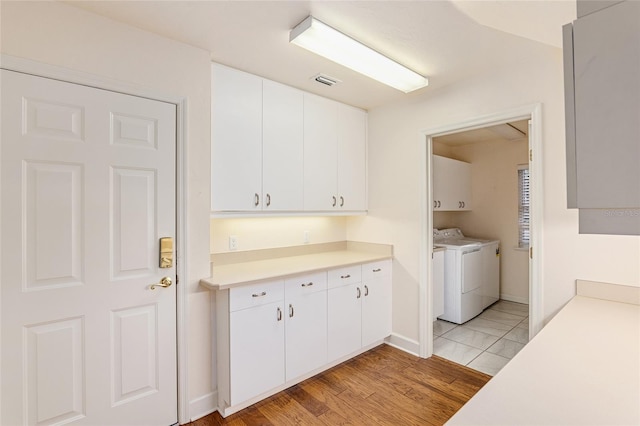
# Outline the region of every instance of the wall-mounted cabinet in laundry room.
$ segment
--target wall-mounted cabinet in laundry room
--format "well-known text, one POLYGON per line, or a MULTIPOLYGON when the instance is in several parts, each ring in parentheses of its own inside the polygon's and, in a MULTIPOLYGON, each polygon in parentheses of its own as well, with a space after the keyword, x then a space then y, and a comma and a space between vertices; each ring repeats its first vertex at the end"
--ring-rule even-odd
POLYGON ((268 214, 272 213, 289 214, 314 212, 323 213, 361 213, 367 210, 366 181, 366 111, 355 108, 250 74, 217 64, 212 64, 212 79, 211 209, 214 215, 229 216, 251 213, 268 214))
POLYGON ((432 155, 433 200, 433 211, 464 211, 472 209, 471 190, 471 164, 457 160, 440 156, 432 155))

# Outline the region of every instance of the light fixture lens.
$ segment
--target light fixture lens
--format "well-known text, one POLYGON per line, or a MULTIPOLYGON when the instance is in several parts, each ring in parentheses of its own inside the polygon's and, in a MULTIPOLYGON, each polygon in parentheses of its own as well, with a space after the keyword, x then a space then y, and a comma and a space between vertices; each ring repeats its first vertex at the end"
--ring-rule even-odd
POLYGON ((370 48, 314 18, 310 15, 290 32, 290 42, 335 62, 406 93, 419 89, 428 85, 428 79, 421 75, 403 66, 370 48))

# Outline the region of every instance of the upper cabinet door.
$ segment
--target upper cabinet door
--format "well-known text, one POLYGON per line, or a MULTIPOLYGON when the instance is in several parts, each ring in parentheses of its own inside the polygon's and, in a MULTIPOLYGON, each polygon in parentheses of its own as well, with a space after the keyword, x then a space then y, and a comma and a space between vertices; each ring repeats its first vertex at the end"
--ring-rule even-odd
POLYGON ((366 159, 366 147, 367 115, 365 111, 345 105, 340 105, 338 117, 338 153, 337 157, 338 165, 338 206, 341 210, 354 211, 363 211, 367 210, 366 159))
POLYGON ((241 211, 260 210, 263 204, 262 189, 262 78, 222 66, 216 64, 212 66, 212 118, 211 131, 212 137, 211 158, 212 211, 241 211))
POLYGON ((577 208, 640 208, 640 114, 640 20, 640 4, 636 1, 624 1, 576 20, 573 28, 575 95, 575 120, 577 191, 577 208))
POLYGON ((272 211, 301 211, 303 207, 303 92, 268 80, 263 80, 263 120, 262 161, 263 195, 262 200, 263 210, 272 211))
POLYGON ((460 161, 444 157, 432 155, 433 202, 433 210, 448 211, 471 210, 471 164, 460 161))
POLYGON ((321 211, 334 210, 338 205, 337 182, 337 142, 338 104, 327 99, 304 93, 304 210, 321 211))

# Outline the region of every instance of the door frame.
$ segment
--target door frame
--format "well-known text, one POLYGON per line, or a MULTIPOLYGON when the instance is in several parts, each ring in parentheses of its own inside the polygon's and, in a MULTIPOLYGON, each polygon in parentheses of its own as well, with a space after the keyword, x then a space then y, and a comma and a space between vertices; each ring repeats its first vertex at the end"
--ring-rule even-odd
POLYGON ((531 104, 420 131, 419 139, 420 165, 420 227, 421 231, 419 270, 419 357, 428 358, 433 354, 433 342, 432 301, 433 287, 431 270, 429 263, 433 249, 433 213, 432 209, 433 193, 430 176, 432 168, 432 138, 439 136, 466 131, 523 119, 531 119, 531 131, 529 137, 530 159, 529 163, 531 196, 530 217, 529 298, 529 341, 542 329, 544 316, 542 271, 543 265, 542 251, 543 241, 542 227, 543 223, 543 160, 542 151, 542 107, 540 103, 531 104))
POLYGON ((186 240, 188 227, 187 202, 187 169, 186 144, 188 133, 187 123, 188 99, 156 90, 143 88, 120 81, 62 67, 4 54, 0 54, 0 68, 32 75, 129 95, 170 103, 176 105, 176 267, 176 276, 180 278, 180 285, 176 285, 177 386, 177 405, 178 423, 189 423, 188 376, 188 355, 187 351, 188 311, 186 285, 189 281, 185 259, 188 257, 186 240))

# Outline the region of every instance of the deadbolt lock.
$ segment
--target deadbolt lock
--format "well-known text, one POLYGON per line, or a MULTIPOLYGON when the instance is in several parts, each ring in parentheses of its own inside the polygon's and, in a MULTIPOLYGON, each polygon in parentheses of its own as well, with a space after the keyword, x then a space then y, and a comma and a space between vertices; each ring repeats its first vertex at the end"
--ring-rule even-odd
POLYGON ((173 267, 173 261, 174 257, 173 253, 173 238, 169 237, 160 238, 159 266, 161 268, 169 268, 173 267))

